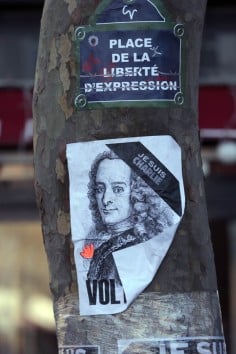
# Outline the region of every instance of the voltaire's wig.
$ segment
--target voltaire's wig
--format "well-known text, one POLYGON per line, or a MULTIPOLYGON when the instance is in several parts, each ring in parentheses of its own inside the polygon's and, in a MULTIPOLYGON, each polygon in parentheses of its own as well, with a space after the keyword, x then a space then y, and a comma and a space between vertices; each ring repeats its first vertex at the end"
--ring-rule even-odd
MULTIPOLYGON (((155 236, 173 223, 173 214, 170 208, 143 180, 142 178, 132 171, 131 172, 131 191, 130 200, 132 207, 132 214, 131 216, 134 227, 134 231, 145 239, 149 239, 155 236)), ((93 163, 89 174, 88 195, 90 202, 89 206, 96 229, 97 232, 106 231, 106 226, 102 221, 98 207, 96 197, 96 176, 99 164, 102 160, 107 159, 113 160, 114 159, 120 159, 113 151, 105 151, 97 156, 93 163)))

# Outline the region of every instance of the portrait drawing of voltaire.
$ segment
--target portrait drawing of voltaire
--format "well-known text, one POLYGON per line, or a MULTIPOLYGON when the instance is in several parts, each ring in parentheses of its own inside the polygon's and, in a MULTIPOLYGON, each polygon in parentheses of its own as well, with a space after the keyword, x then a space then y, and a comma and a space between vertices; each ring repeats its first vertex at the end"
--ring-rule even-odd
MULTIPOLYGON (((142 178, 135 174, 127 164, 111 151, 105 151, 97 156, 91 167, 88 187, 89 207, 91 211, 94 224, 86 239, 86 244, 94 244, 95 250, 89 268, 87 275, 88 279, 115 279, 117 283, 121 284, 117 268, 112 254, 117 251, 147 241, 160 233, 173 222, 173 213, 169 206, 144 182, 142 178)), ((132 256, 135 257, 135 254, 131 256, 130 265, 132 268, 132 256)))

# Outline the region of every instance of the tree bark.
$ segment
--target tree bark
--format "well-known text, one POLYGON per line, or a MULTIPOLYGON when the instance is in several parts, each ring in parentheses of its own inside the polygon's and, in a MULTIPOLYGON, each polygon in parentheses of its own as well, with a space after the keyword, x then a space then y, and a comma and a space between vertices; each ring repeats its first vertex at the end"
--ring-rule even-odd
MULTIPOLYGON (((60 353, 76 353, 75 348, 80 345, 98 345, 104 354, 117 353, 117 341, 121 339, 132 339, 210 336, 222 336, 221 319, 218 298, 214 262, 207 216, 201 161, 198 128, 198 80, 201 40, 206 4, 206 0, 193 1, 189 0, 166 0, 165 5, 174 20, 184 24, 186 53, 185 72, 185 102, 183 106, 162 108, 115 108, 77 111, 74 107, 74 95, 76 83, 76 76, 73 38, 75 26, 88 25, 88 19, 94 12, 98 4, 98 0, 46 0, 42 17, 33 105, 34 123, 35 185, 38 205, 41 213, 42 226, 45 248, 47 254, 51 280, 50 285, 53 297, 58 341, 60 353), (70 227, 68 172, 65 152, 66 144, 79 141, 96 140, 110 138, 144 136, 150 135, 171 135, 181 147, 186 201, 185 213, 172 245, 154 279, 148 288, 134 302, 123 314, 79 317, 78 304, 78 295, 70 227)), ((139 353, 130 349, 130 353, 139 353)))

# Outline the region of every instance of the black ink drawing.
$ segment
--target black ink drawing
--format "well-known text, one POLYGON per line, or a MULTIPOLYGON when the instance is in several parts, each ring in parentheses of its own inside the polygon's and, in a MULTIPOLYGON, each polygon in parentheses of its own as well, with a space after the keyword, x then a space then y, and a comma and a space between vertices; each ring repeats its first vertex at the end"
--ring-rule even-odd
POLYGON ((115 279, 120 285, 121 283, 118 272, 112 254, 114 252, 146 241, 156 236, 173 223, 173 214, 171 208, 138 176, 131 169, 131 168, 112 151, 105 151, 96 157, 91 167, 88 188, 89 207, 91 211, 94 224, 94 228, 89 233, 87 237, 82 255, 85 258, 90 258, 90 264, 87 276, 90 280, 115 279))

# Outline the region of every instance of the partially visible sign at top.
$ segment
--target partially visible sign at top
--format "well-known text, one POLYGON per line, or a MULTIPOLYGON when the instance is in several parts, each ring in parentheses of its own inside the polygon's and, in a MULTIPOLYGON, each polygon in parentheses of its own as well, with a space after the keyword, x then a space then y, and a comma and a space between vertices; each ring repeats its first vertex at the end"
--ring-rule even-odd
POLYGON ((92 109, 102 107, 159 106, 182 105, 184 101, 183 74, 183 46, 184 28, 182 24, 171 22, 165 10, 159 0, 104 0, 90 19, 90 25, 76 28, 75 33, 77 68, 77 90, 75 100, 75 104, 78 109, 92 109))

